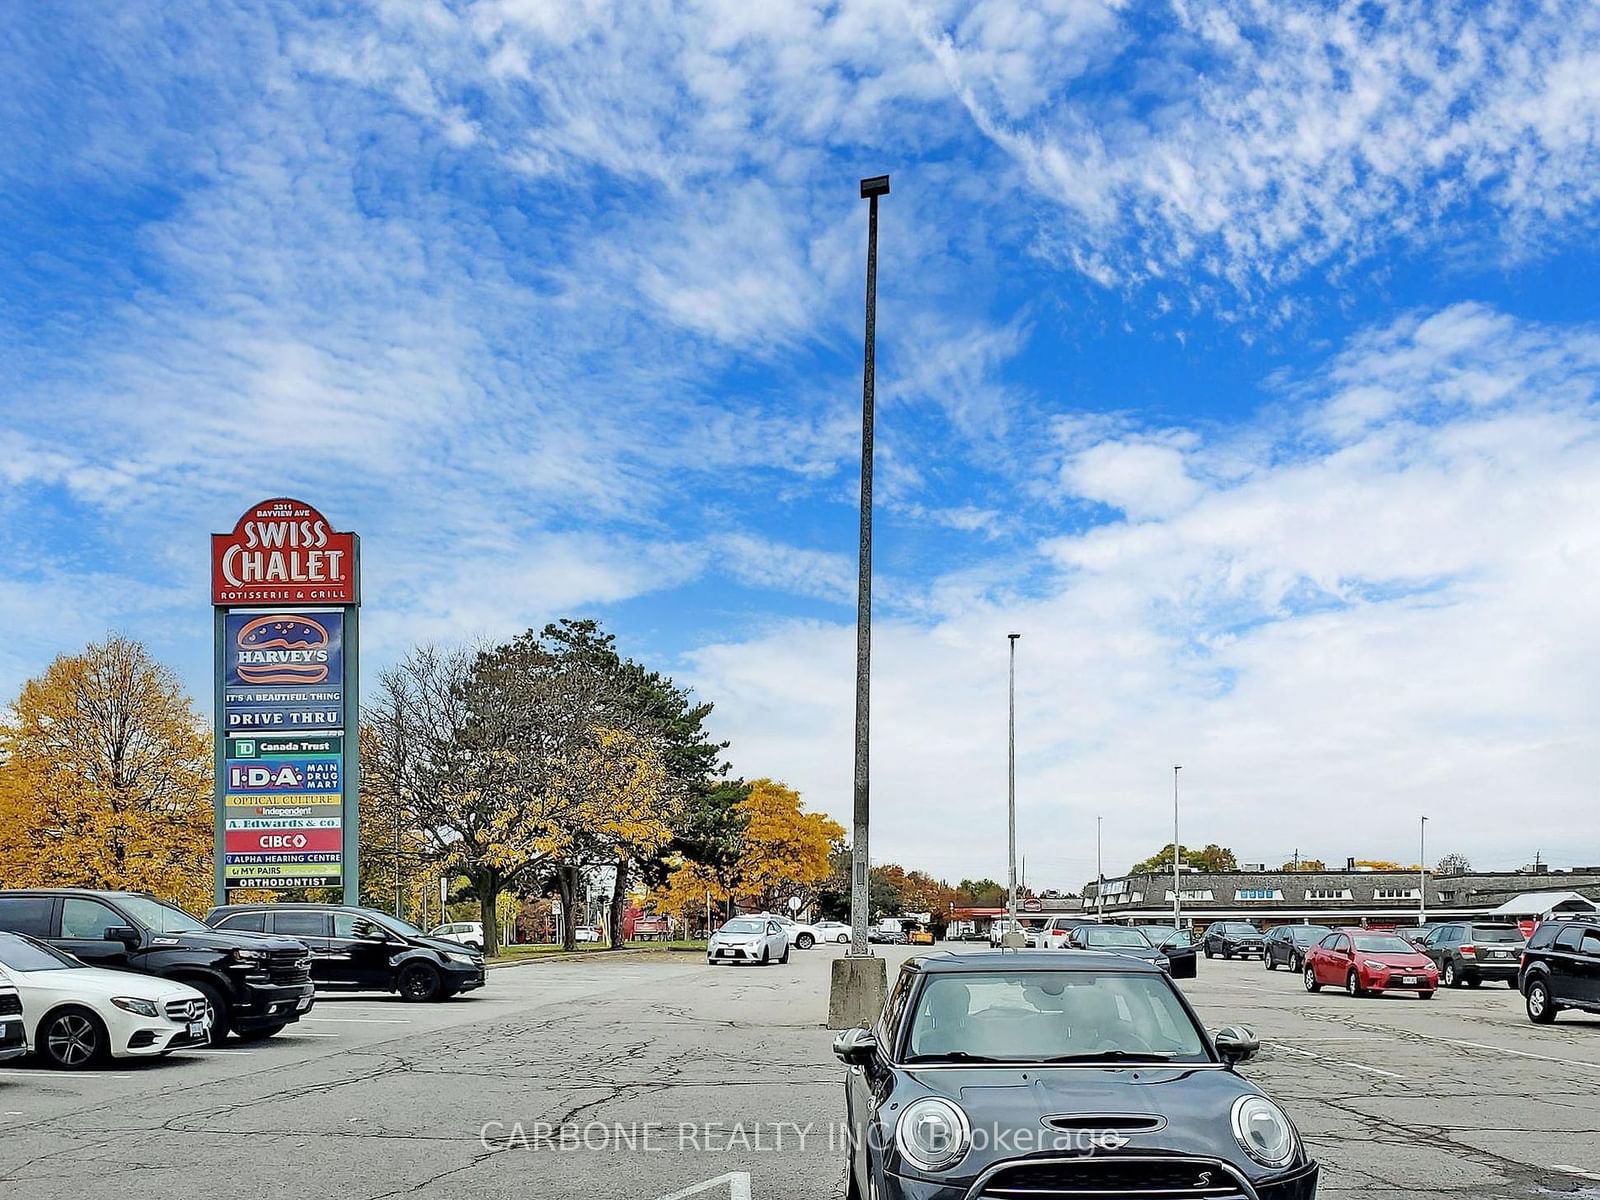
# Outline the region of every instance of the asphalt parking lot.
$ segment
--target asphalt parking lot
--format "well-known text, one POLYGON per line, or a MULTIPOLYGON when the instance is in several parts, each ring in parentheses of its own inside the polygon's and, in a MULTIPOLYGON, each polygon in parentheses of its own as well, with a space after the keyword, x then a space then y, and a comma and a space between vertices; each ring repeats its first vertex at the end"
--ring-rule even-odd
MULTIPOLYGON (((332 1195, 348 1200, 388 1197, 611 1197, 650 1200, 691 1195, 799 1199, 842 1195, 841 1077, 823 1021, 831 948, 815 948, 782 967, 707 968, 697 955, 649 954, 521 966, 493 972, 485 990, 441 1005, 415 1006, 380 996, 321 998, 311 1017, 271 1041, 70 1075, 11 1063, 0 1065, 0 1192, 36 1200, 235 1195, 332 1195)), ((1242 1020, 1261 1034, 1265 1051, 1244 1072, 1286 1103, 1325 1168, 1324 1197, 1521 1196, 1600 1195, 1600 1019, 1566 1014, 1551 1028, 1527 1023, 1517 993, 1505 988, 1440 992, 1432 1002, 1406 997, 1353 1000, 1336 991, 1307 996, 1297 976, 1219 959, 1185 987, 1210 1026, 1242 1020)), ((909 952, 890 948, 891 969, 909 952)))

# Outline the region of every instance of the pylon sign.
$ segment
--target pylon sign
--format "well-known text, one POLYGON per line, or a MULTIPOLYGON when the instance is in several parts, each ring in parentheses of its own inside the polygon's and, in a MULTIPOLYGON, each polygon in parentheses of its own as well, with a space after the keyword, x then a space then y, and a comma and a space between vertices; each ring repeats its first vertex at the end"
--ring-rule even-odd
POLYGON ((215 895, 224 904, 230 888, 340 888, 345 903, 358 903, 359 704, 358 696, 359 537, 334 530, 318 510, 295 499, 277 498, 254 505, 239 518, 232 533, 212 535, 212 591, 215 657, 215 895))

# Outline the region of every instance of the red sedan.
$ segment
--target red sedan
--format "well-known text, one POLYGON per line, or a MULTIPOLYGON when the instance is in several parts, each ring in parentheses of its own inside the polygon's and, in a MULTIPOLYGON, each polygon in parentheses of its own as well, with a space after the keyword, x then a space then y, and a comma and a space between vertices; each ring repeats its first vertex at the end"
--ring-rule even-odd
POLYGON ((1392 990, 1416 991, 1423 999, 1431 998, 1438 986, 1438 969, 1430 959, 1394 933, 1345 928, 1328 934, 1309 950, 1305 958, 1304 981, 1307 991, 1316 992, 1323 986, 1341 986, 1352 996, 1362 996, 1392 990))

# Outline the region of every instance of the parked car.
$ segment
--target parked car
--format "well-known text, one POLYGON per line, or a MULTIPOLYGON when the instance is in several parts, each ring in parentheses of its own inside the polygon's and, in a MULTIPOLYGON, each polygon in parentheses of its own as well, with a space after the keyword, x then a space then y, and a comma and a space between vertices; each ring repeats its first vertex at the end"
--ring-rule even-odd
POLYGON ((468 947, 482 954, 485 947, 485 937, 482 923, 474 921, 466 922, 451 922, 440 925, 429 931, 427 936, 434 939, 451 942, 468 947))
POLYGON ((1263 960, 1266 970, 1274 970, 1280 965, 1285 965, 1298 974, 1303 970, 1305 955, 1309 948, 1333 930, 1329 926, 1304 924, 1278 926, 1265 934, 1263 960))
POLYGON ((847 1197, 903 1200, 988 1196, 1247 1196, 1270 1200, 1307 1200, 1315 1195, 1319 1170, 1285 1111, 1233 1069, 1259 1048, 1253 1033, 1233 1026, 1209 1036, 1174 983, 1153 965, 1103 953, 966 951, 914 957, 903 966, 874 1027, 846 1030, 834 1039, 834 1052, 845 1064, 847 1197))
POLYGON ((821 938, 815 926, 800 923, 789 917, 778 914, 763 913, 758 915, 777 921, 784 931, 790 945, 798 949, 807 950, 813 947, 821 938))
POLYGON ((1397 927, 1394 932, 1421 950, 1426 938, 1433 929, 1437 928, 1440 922, 1426 922, 1415 925, 1397 927))
POLYGON ((53 1068, 73 1070, 91 1067, 108 1058, 163 1056, 183 1047, 209 1045, 213 1018, 206 998, 200 991, 174 980, 88 966, 73 956, 25 935, 0 931, 0 977, 10 981, 20 996, 22 1020, 33 1030, 32 1043, 38 1056, 53 1068))
POLYGON ((918 922, 905 931, 907 943, 913 945, 933 946, 936 941, 931 927, 918 922))
POLYGON ((152 975, 186 984, 202 993, 212 1007, 212 1042, 220 1042, 230 1031, 246 1041, 273 1036, 312 1009, 314 1002, 310 951, 302 941, 254 932, 216 930, 176 907, 140 893, 75 889, 21 889, 0 892, 0 930, 30 935, 93 966, 152 975))
POLYGON ((1118 954, 1148 962, 1167 972, 1170 968, 1170 961, 1165 953, 1157 949, 1143 933, 1130 927, 1089 923, 1078 926, 1068 934, 1067 948, 1118 954))
POLYGON ((1444 923, 1435 927, 1424 937, 1420 949, 1439 967, 1442 984, 1447 987, 1480 986, 1485 980, 1506 982, 1509 987, 1517 988, 1522 954, 1526 941, 1518 925, 1502 923, 1444 923))
POLYGON ((1203 942, 1204 953, 1208 959, 1220 954, 1225 959, 1240 957, 1265 956, 1265 936, 1259 928, 1251 922, 1237 921, 1223 921, 1214 923, 1205 930, 1203 942))
POLYGON ((602 931, 598 926, 578 926, 574 933, 574 940, 578 943, 601 943, 604 939, 602 931))
POLYGON ((1352 929, 1332 931, 1307 951, 1302 975, 1306 991, 1315 993, 1323 986, 1343 986, 1350 996, 1376 995, 1388 990, 1415 990, 1423 1000, 1432 998, 1438 985, 1438 972, 1433 962, 1398 935, 1387 932, 1352 929))
POLYGON ((299 903, 213 907, 206 921, 219 930, 249 930, 293 937, 307 945, 312 953, 311 973, 316 986, 325 990, 365 990, 395 992, 405 1000, 420 1002, 442 1000, 484 986, 485 973, 483 956, 456 943, 433 938, 403 920, 378 911, 351 906, 299 903))
POLYGON ((1520 983, 1529 1020, 1541 1024, 1550 1023, 1561 1010, 1570 1008, 1600 1014, 1600 919, 1583 917, 1559 921, 1544 921, 1535 928, 1523 955, 1520 983))
POLYGON ((786 963, 789 959, 789 943, 786 935, 777 921, 769 917, 745 916, 729 919, 708 941, 707 964, 746 962, 766 965, 773 962, 786 963))
POLYGON ((847 924, 835 921, 824 921, 814 923, 812 927, 821 941, 848 944, 851 939, 851 927, 847 924))
POLYGON ((901 945, 906 944, 906 936, 900 929, 883 926, 871 926, 868 930, 868 943, 901 945))
POLYGON ((20 995, 16 987, 0 971, 0 1063, 26 1054, 29 1047, 20 995))
POLYGON ((1166 954, 1169 962, 1169 974, 1175 979, 1189 979, 1197 977, 1199 950, 1190 931, 1166 925, 1145 924, 1133 926, 1147 937, 1156 948, 1166 954))
POLYGON ((1042 949, 1062 949, 1068 945, 1069 935, 1076 929, 1083 926, 1098 924, 1093 918, 1078 916, 1066 916, 1058 915, 1050 917, 1036 932, 1035 944, 1042 949))

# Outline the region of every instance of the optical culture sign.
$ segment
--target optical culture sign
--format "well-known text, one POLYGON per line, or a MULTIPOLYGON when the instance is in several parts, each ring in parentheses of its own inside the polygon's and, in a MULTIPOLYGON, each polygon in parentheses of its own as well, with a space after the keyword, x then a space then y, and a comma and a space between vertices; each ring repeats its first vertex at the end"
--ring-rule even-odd
POLYGON ((343 887, 348 900, 356 877, 358 755, 345 731, 360 728, 354 689, 360 541, 353 533, 336 532, 318 511, 296 500, 274 498, 245 511, 230 535, 213 535, 213 579, 219 732, 215 792, 218 901, 225 900, 228 888, 343 887))

